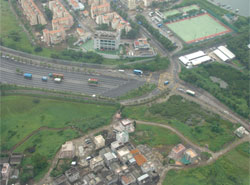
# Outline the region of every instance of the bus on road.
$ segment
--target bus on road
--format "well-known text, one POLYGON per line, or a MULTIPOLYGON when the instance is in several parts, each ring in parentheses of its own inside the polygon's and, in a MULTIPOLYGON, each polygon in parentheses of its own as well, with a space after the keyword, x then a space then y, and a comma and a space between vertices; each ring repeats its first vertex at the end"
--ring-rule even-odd
POLYGON ((97 86, 98 84, 98 79, 94 78, 89 78, 88 81, 89 86, 90 85, 97 86))
POLYGON ((138 75, 142 75, 143 73, 143 71, 135 69, 133 72, 134 72, 134 74, 138 75))
POLYGON ((195 96, 195 92, 190 90, 186 90, 186 92, 188 95, 195 96))

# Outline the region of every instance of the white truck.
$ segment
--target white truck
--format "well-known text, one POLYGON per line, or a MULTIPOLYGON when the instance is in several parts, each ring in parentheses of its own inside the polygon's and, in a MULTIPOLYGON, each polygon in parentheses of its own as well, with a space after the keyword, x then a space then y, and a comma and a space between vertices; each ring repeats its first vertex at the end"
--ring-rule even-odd
POLYGON ((54 78, 54 82, 59 83, 63 80, 60 78, 54 78))

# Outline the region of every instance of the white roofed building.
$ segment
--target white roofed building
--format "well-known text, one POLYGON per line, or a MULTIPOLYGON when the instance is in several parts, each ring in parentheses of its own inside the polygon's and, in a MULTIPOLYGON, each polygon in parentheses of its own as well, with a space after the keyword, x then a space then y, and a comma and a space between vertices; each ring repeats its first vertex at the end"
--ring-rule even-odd
POLYGON ((125 131, 129 133, 134 132, 135 128, 134 127, 133 121, 128 119, 124 119, 120 121, 120 127, 122 131, 125 131))
POLYGON ((97 149, 101 148, 105 146, 105 140, 102 135, 99 135, 94 138, 94 142, 96 146, 96 150, 97 149))
POLYGON ((235 55, 228 49, 224 46, 219 46, 218 49, 230 59, 230 60, 235 58, 235 55))
POLYGON ((121 143, 123 143, 123 144, 128 142, 129 140, 129 136, 128 132, 124 131, 122 132, 120 132, 116 133, 116 140, 121 143))
POLYGON ((221 60, 224 62, 229 60, 229 58, 218 49, 216 49, 213 53, 221 60))
POLYGON ((73 158, 75 154, 75 147, 72 141, 68 141, 63 145, 62 146, 61 151, 59 155, 59 158, 73 158))

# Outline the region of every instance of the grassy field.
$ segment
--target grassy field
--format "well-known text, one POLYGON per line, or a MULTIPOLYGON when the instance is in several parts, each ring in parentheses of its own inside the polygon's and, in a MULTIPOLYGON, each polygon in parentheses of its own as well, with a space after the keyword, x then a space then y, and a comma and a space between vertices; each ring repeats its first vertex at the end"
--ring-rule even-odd
POLYGON ((12 12, 9 5, 8 1, 2 0, 0 0, 0 13, 1 19, 0 30, 0 36, 2 44, 3 45, 10 48, 30 53, 42 56, 49 57, 53 53, 58 53, 60 52, 54 49, 42 48, 44 49, 40 52, 34 52, 34 46, 32 46, 26 34, 23 30, 21 26, 15 16, 12 12), (14 41, 16 37, 11 36, 14 34, 17 35, 18 40, 14 41))
POLYGON ((33 131, 41 127, 42 126, 46 126, 54 128, 61 128, 72 125, 79 128, 84 132, 87 132, 88 130, 96 128, 109 123, 113 114, 114 114, 117 108, 115 106, 88 104, 65 101, 54 100, 41 98, 39 99, 31 97, 23 96, 2 96, 1 99, 1 144, 1 150, 9 150, 22 139, 28 135, 33 131))
POLYGON ((250 176, 249 171, 249 167, 250 147, 249 143, 243 143, 234 149, 217 160, 217 161, 210 165, 196 168, 180 170, 178 171, 172 170, 168 172, 165 178, 163 185, 220 185, 224 184, 231 185, 249 185, 249 180, 250 176))
MULTIPOLYGON (((67 129, 69 130, 55 131, 48 130, 44 131, 41 131, 35 135, 34 135, 27 141, 18 147, 14 152, 20 152, 25 153, 24 162, 22 166, 24 168, 28 165, 33 165, 31 158, 38 153, 47 158, 45 159, 52 160, 57 151, 61 148, 61 145, 66 142, 64 141, 70 140, 78 136, 78 132, 71 130, 67 129)), ((46 172, 47 172, 48 168, 45 168, 35 175, 34 180, 38 180, 43 177, 46 172)))
POLYGON ((230 32, 230 30, 224 26, 223 26, 217 21, 209 15, 207 14, 203 14, 205 15, 198 16, 193 18, 182 20, 172 23, 167 24, 168 27, 174 32, 183 40, 187 43, 195 42, 196 41, 203 40, 204 38, 218 36, 216 35, 220 35, 223 33, 230 32))
POLYGON ((193 84, 206 90, 233 110, 246 118, 250 119, 249 111, 249 107, 250 103, 249 100, 250 96, 249 91, 249 76, 229 66, 217 63, 202 66, 189 70, 183 69, 180 74, 180 78, 189 83, 193 84), (222 80, 228 84, 228 87, 224 89, 220 88, 219 84, 213 82, 210 78, 211 76, 216 77, 222 80))
POLYGON ((187 137, 194 142, 202 146, 208 145, 209 149, 216 151, 220 150, 226 144, 233 141, 236 138, 233 132, 236 129, 236 125, 234 125, 230 122, 222 119, 217 115, 203 109, 198 104, 189 101, 185 99, 180 96, 171 96, 169 100, 166 102, 154 105, 149 107, 145 106, 139 106, 125 107, 122 112, 123 116, 135 119, 162 123, 163 124, 168 124, 173 127, 177 129, 187 137))
POLYGON ((191 6, 182 7, 184 8, 170 10, 163 13, 165 16, 165 17, 172 16, 176 14, 178 14, 182 12, 180 11, 185 12, 192 10, 199 10, 200 8, 196 5, 189 5, 191 6))
POLYGON ((168 11, 167 11, 163 13, 165 16, 166 17, 174 15, 180 13, 180 11, 176 10, 170 10, 168 11))
POLYGON ((156 126, 145 125, 137 124, 136 126, 136 130, 134 133, 130 134, 130 138, 134 144, 135 143, 137 145, 141 144, 145 144, 153 148, 160 149, 158 150, 164 149, 164 153, 167 154, 169 153, 173 146, 181 142, 180 138, 175 134, 167 129, 158 127, 156 126))
POLYGON ((187 12, 191 10, 199 10, 200 8, 196 5, 190 5, 192 6, 188 6, 181 8, 183 12, 187 12))
POLYGON ((156 85, 155 84, 151 84, 147 83, 145 84, 142 86, 141 86, 138 88, 131 91, 130 91, 124 95, 118 98, 120 100, 130 99, 142 96, 153 91, 156 87, 156 85))

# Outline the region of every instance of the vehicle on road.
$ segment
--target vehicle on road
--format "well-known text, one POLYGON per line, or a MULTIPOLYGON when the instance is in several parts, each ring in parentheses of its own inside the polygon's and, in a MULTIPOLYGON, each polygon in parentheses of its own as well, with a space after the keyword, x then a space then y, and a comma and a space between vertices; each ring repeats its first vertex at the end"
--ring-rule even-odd
POLYGON ((161 23, 160 23, 157 25, 159 28, 162 27, 163 24, 161 23))
POLYGON ((43 82, 47 82, 48 78, 45 76, 43 76, 42 79, 43 82))
POLYGON ((186 92, 188 95, 195 96, 195 92, 190 90, 186 90, 186 92))
POLYGON ((119 69, 118 72, 125 72, 125 70, 119 69))
POLYGON ((134 69, 133 73, 137 75, 142 75, 143 73, 143 71, 135 69, 134 69))
POLYGON ((28 79, 32 79, 32 74, 30 73, 24 73, 24 78, 28 79))
POLYGON ((165 81, 164 84, 164 85, 168 85, 169 83, 169 81, 165 81))
POLYGON ((98 79, 94 78, 89 78, 88 81, 89 86, 90 85, 97 86, 98 84, 98 79))
POLYGON ((53 77, 53 74, 51 73, 48 74, 49 77, 53 77))
POLYGON ((185 92, 184 89, 180 88, 177 88, 177 90, 181 92, 185 92))
POLYGON ((53 73, 52 76, 54 78, 58 78, 63 79, 64 77, 64 75, 62 74, 57 73, 53 73))
POLYGON ((54 78, 54 82, 59 83, 63 80, 60 78, 54 78))

